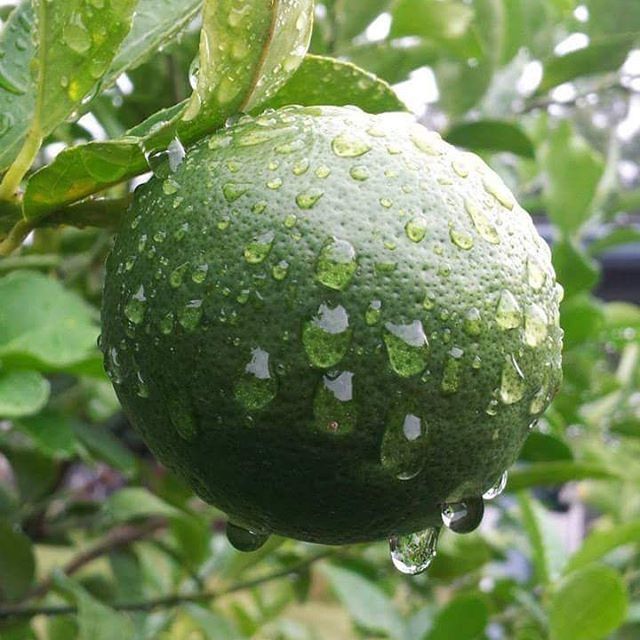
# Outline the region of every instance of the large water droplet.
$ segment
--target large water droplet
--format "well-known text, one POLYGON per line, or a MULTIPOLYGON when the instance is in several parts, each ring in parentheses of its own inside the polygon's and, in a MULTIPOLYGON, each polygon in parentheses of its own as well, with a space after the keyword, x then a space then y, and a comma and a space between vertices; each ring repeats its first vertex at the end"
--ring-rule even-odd
POLYGON ((482 180, 485 190, 507 209, 512 210, 515 205, 515 200, 513 196, 502 180, 495 173, 489 173, 484 175, 482 180))
POLYGON ((178 312, 178 323, 187 331, 192 331, 196 329, 200 322, 203 314, 202 304, 202 300, 191 300, 178 312))
POLYGON ((524 336, 526 344, 532 347, 536 347, 542 344, 548 335, 548 319, 543 309, 538 304, 532 304, 526 308, 525 314, 524 331, 524 336))
POLYGON ((335 238, 330 238, 323 246, 320 252, 316 266, 316 276, 319 282, 331 289, 340 291, 344 289, 350 282, 357 268, 356 253, 355 249, 348 241, 335 238))
POLYGON ((525 377, 513 355, 508 358, 502 371, 500 392, 500 399, 504 404, 509 405, 516 403, 522 399, 526 390, 525 377))
POLYGON ((327 368, 337 365, 342 359, 348 350, 351 340, 351 332, 348 315, 344 307, 338 305, 334 309, 323 303, 319 309, 317 315, 311 320, 305 323, 303 327, 303 344, 311 364, 320 368, 327 368))
POLYGON ((416 126, 412 128, 410 135, 411 140, 417 149, 429 155, 438 156, 442 154, 442 140, 440 135, 421 126, 416 126))
POLYGON ((324 376, 314 399, 314 413, 316 427, 321 431, 342 435, 350 432, 356 425, 356 410, 353 400, 353 372, 341 372, 339 373, 331 373, 324 376))
POLYGON ((384 340, 392 369, 399 375, 403 377, 409 377, 421 373, 426 367, 429 357, 429 343, 422 324, 418 319, 409 324, 399 324, 387 323, 385 327, 384 340))
POLYGON ((224 196, 228 203, 233 203, 246 193, 249 189, 249 185, 230 182, 224 184, 222 188, 224 196))
POLYGON ((64 25, 63 32, 63 39, 66 45, 76 53, 83 54, 87 52, 91 46, 91 37, 82 20, 82 16, 78 11, 71 16, 71 20, 64 25))
POLYGON ((349 133, 344 133, 334 138, 332 142, 332 150, 337 156, 347 158, 359 157, 365 154, 371 150, 371 145, 365 141, 349 133))
POLYGON ((275 235, 270 230, 256 237, 244 248, 244 257, 247 263, 252 264, 261 264, 268 256, 272 250, 275 235))
POLYGON ((418 243, 422 241, 426 237, 427 228, 426 221, 421 218, 413 218, 407 222, 405 228, 405 232, 408 238, 413 242, 418 243))
POLYGON ((425 450, 427 443, 427 426, 425 421, 420 417, 413 414, 405 414, 404 412, 392 411, 381 445, 381 462, 384 467, 399 480, 409 480, 417 476, 424 467, 426 455, 425 450))
POLYGON ((451 240, 455 245, 461 249, 466 250, 470 250, 473 246, 473 237, 467 232, 452 225, 450 225, 450 236, 451 240))
POLYGON ((299 194, 296 197, 296 202, 299 208, 306 210, 312 209, 319 201, 323 197, 324 193, 321 189, 311 189, 310 190, 299 194))
POLYGON ((184 279, 184 275, 189 267, 189 262, 180 265, 173 270, 169 277, 169 282, 171 287, 175 288, 179 288, 182 284, 184 279))
POLYGON ((454 394, 459 390, 460 382, 460 373, 464 351, 458 347, 453 347, 449 352, 445 361, 441 386, 443 393, 448 394, 454 394))
POLYGON ((247 410, 252 411, 261 409, 268 405, 275 397, 277 393, 277 382, 270 368, 270 354, 264 350, 257 347, 251 350, 251 359, 244 369, 242 376, 236 383, 234 390, 235 397, 247 410))
POLYGON ((539 291, 544 285, 547 277, 545 272, 536 259, 529 257, 527 264, 527 269, 528 283, 534 291, 539 291))
POLYGON ((390 553, 392 562, 395 568, 403 574, 416 575, 426 571, 436 556, 439 529, 432 527, 420 532, 399 536, 391 536, 389 540, 390 553))
POLYGON ((508 290, 503 290, 498 301, 495 318, 499 327, 506 330, 513 329, 519 327, 522 321, 522 312, 520 306, 512 293, 508 290))
POLYGON ((292 171, 294 175, 299 176, 305 174, 308 170, 310 166, 310 162, 306 157, 293 165, 292 171))
POLYGON ((490 222, 487 217, 474 202, 467 198, 465 201, 465 208, 479 234, 483 239, 492 244, 500 244, 500 238, 497 229, 490 222))
POLYGON ((533 398, 530 404, 529 410, 531 415, 538 415, 542 413, 545 409, 550 399, 550 395, 549 390, 544 384, 536 393, 533 398))
POLYGON ((226 528, 226 534, 229 542, 236 550, 243 552, 250 552, 258 550, 265 544, 269 537, 268 534, 256 532, 239 526, 228 521, 226 528))
POLYGON ((477 308, 473 307, 468 310, 465 316, 464 325, 464 329, 467 334, 471 336, 479 336, 482 332, 482 326, 481 313, 477 308))
POLYGON ((492 500, 498 497, 502 494, 506 487, 508 479, 508 472, 504 471, 496 481, 490 488, 486 490, 482 497, 485 500, 492 500))
POLYGON ((141 324, 144 318, 145 312, 145 306, 146 300, 144 288, 142 284, 137 291, 132 297, 125 307, 124 311, 125 315, 129 321, 136 325, 141 324))
POLYGON ((280 281, 285 280, 288 274, 289 270, 289 264, 286 260, 282 260, 272 267, 272 275, 275 280, 280 281))
POLYGON ((441 513, 443 522, 447 528, 456 533, 464 534, 474 531, 480 524, 482 520, 484 512, 484 503, 482 498, 466 498, 458 502, 445 504, 441 513))

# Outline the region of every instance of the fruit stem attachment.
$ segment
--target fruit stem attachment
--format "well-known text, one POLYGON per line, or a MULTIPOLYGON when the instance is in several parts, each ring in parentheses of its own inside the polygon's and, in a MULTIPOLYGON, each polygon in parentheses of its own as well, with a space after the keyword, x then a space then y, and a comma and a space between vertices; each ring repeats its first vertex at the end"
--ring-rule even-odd
POLYGON ((21 149, 16 158, 5 175, 0 185, 0 201, 18 202, 19 198, 19 188, 23 179, 33 164, 42 144, 43 139, 42 134, 39 128, 34 126, 29 132, 21 149))

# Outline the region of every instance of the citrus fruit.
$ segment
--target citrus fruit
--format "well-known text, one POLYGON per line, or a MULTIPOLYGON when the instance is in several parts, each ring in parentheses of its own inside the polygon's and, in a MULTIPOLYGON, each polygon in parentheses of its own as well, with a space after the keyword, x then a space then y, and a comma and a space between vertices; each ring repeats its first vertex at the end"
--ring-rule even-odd
POLYGON ((261 541, 269 533, 332 545, 392 537, 398 549, 414 544, 402 537, 446 523, 457 532, 475 527, 482 516, 482 499, 516 458, 533 422, 545 409, 560 381, 561 331, 557 323, 560 288, 556 285, 548 248, 501 179, 475 155, 457 150, 404 114, 369 115, 352 108, 292 107, 255 117, 243 117, 190 149, 184 158, 174 156, 156 168, 156 175, 138 189, 108 262, 104 295, 102 344, 107 368, 126 413, 159 459, 186 480, 202 498, 229 514, 232 539, 249 530, 261 541))

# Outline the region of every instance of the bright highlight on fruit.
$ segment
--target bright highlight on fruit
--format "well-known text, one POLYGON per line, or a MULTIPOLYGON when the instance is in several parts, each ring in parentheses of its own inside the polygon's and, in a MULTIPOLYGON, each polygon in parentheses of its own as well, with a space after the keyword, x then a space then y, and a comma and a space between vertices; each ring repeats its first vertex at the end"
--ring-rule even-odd
POLYGON ((290 108, 244 118, 191 148, 179 163, 161 162, 150 182, 139 188, 109 260, 104 299, 102 344, 107 368, 126 413, 159 459, 185 479, 203 499, 229 514, 229 539, 241 549, 256 549, 272 533, 325 544, 340 544, 389 538, 394 566, 412 575, 427 568, 433 557, 441 525, 463 534, 479 526, 484 502, 504 490, 506 475, 536 419, 545 410, 560 383, 562 334, 557 321, 562 289, 556 284, 548 248, 502 181, 475 155, 458 151, 402 113, 373 116, 352 108, 290 108))

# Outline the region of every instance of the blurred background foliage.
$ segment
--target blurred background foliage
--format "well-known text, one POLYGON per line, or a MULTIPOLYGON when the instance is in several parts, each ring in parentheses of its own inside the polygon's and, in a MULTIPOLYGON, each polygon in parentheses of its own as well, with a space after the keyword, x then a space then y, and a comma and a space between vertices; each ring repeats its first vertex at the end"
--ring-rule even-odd
MULTIPOLYGON (((274 538, 250 555, 234 551, 224 537, 225 516, 195 498, 191 491, 155 462, 120 411, 95 348, 104 259, 113 235, 105 229, 39 228, 18 254, 0 260, 0 638, 9 640, 40 638, 49 640, 126 638, 311 640, 361 638, 483 640, 629 640, 640 637, 640 308, 640 143, 640 3, 629 0, 328 0, 317 3, 312 52, 350 61, 389 82, 421 120, 454 143, 479 152, 507 181, 553 246, 554 263, 566 293, 561 312, 565 340, 564 387, 527 442, 504 495, 489 507, 481 529, 467 536, 442 535, 437 557, 427 574, 412 578, 393 572, 386 543, 333 549, 274 538), (14 606, 33 608, 19 619, 8 615, 14 606)), ((73 121, 62 124, 48 138, 37 162, 48 164, 64 146, 120 135, 149 116, 190 96, 189 68, 198 50, 198 19, 87 104, 73 121)), ((126 195, 132 183, 111 188, 111 195, 126 195)), ((326 103, 341 97, 320 93, 326 103)))

